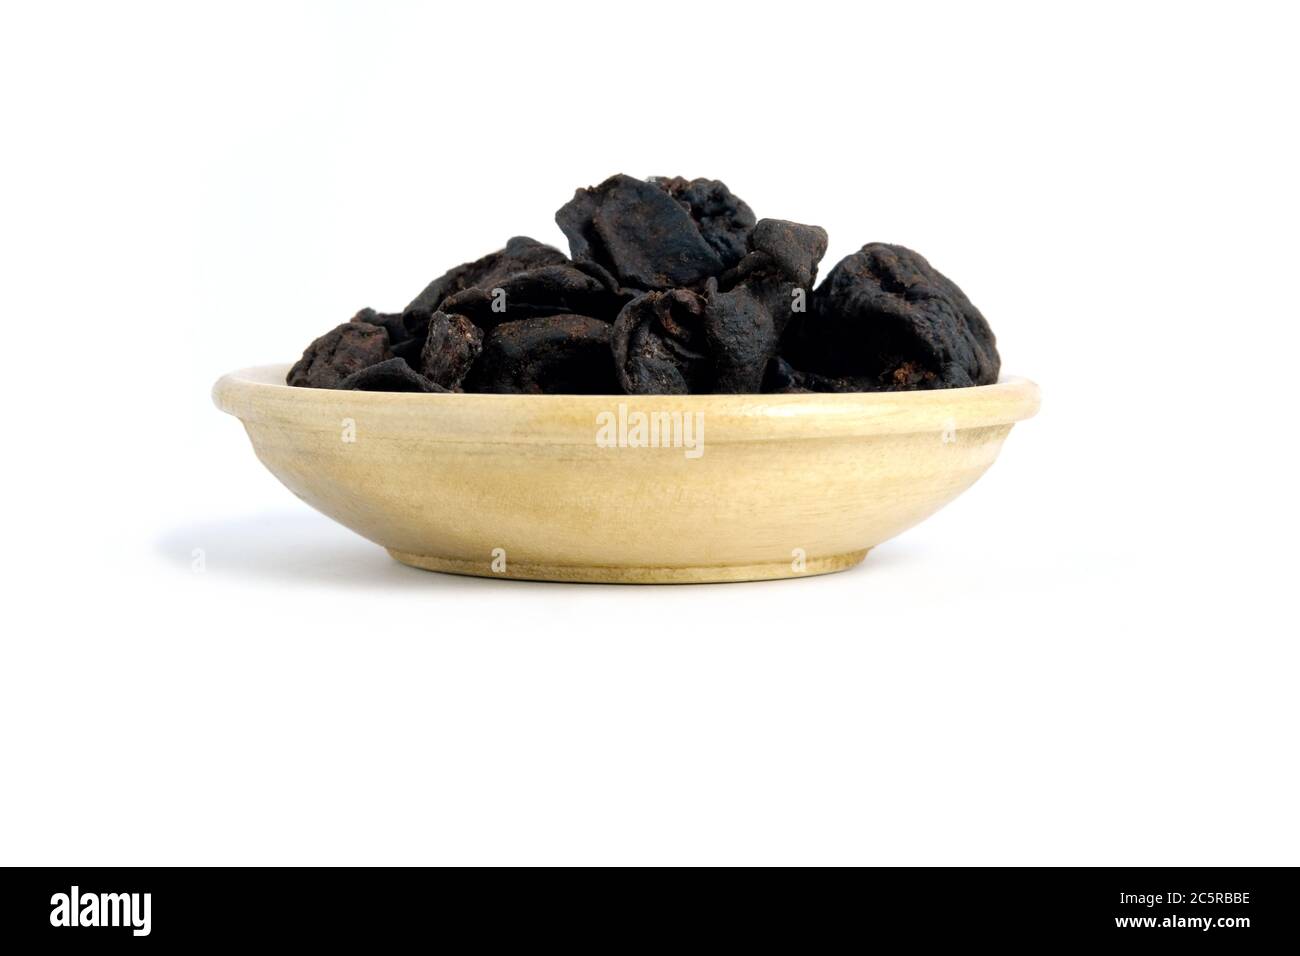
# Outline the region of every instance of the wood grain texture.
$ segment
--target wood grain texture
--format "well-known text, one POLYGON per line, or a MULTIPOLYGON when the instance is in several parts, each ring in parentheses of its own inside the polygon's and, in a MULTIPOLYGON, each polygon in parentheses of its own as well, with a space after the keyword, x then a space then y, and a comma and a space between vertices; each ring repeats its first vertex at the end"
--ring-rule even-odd
POLYGON ((455 573, 543 580, 637 583, 682 583, 799 577, 841 570, 860 562, 868 549, 926 518, 971 485, 990 466, 1014 423, 1034 415, 1040 403, 1037 385, 1016 377, 978 388, 892 393, 663 396, 547 396, 381 393, 293 388, 282 384, 286 365, 247 369, 222 377, 213 389, 217 407, 241 418, 260 461, 302 500, 414 566, 455 573), (618 418, 621 403, 627 420, 636 414, 688 416, 704 425, 698 458, 662 439, 659 447, 601 447, 601 425, 618 418))

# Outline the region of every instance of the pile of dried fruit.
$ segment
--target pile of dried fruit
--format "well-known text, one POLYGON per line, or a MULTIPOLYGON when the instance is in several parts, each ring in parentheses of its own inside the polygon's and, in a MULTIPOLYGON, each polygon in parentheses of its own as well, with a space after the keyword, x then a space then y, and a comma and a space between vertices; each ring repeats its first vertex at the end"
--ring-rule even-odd
POLYGON ((845 258, 812 290, 828 238, 823 228, 781 220, 756 220, 750 208, 716 180, 653 177, 648 182, 617 174, 595 188, 580 189, 555 215, 573 256, 527 237, 513 238, 503 249, 453 269, 429 284, 400 314, 363 311, 311 343, 287 376, 289 385, 378 391, 591 394, 656 394, 898 390, 972 386, 996 382, 1000 362, 991 327, 958 287, 916 253, 899 246, 874 243, 845 258))

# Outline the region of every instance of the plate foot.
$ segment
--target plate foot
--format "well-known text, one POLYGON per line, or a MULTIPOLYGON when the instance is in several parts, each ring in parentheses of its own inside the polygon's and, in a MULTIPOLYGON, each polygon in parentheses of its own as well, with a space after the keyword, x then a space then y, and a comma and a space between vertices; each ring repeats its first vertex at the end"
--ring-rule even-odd
POLYGON ((856 566, 863 560, 869 548, 830 556, 806 558, 799 570, 793 561, 740 565, 718 565, 673 567, 568 565, 506 561, 502 570, 494 571, 490 560, 470 561, 415 554, 388 549, 391 556, 403 564, 426 570, 479 577, 542 581, 589 583, 659 584, 722 583, 807 577, 837 572, 856 566))

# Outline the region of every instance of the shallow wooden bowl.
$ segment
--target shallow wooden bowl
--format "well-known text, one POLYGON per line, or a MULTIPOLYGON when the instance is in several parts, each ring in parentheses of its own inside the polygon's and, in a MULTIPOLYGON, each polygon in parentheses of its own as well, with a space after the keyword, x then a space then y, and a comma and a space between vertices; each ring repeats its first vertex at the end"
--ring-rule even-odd
POLYGON ((283 384, 288 365, 249 368, 220 378, 212 392, 218 407, 242 420, 258 457, 277 478, 308 504, 416 567, 462 574, 556 581, 674 583, 738 581, 806 576, 843 570, 859 563, 869 549, 926 518, 966 489, 989 468, 1014 423, 1033 416, 1039 407, 1039 387, 1020 377, 978 388, 890 393, 663 396, 563 396, 385 393, 294 388, 283 384))

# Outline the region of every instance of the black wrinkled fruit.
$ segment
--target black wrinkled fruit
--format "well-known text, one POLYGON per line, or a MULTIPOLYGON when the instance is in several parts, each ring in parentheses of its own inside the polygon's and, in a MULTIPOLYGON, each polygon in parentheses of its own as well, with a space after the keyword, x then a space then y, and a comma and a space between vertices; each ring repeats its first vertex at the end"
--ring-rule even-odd
POLYGON ((477 260, 456 267, 431 282, 407 307, 407 311, 416 310, 437 311, 447 297, 470 288, 491 289, 509 276, 522 271, 545 266, 567 264, 567 258, 560 250, 525 236, 509 239, 505 248, 489 254, 477 260))
POLYGON ((365 322, 348 322, 338 326, 312 342, 288 374, 287 381, 289 385, 322 388, 336 388, 352 374, 391 357, 388 334, 383 327, 365 322))
POLYGON ((290 385, 323 388, 419 392, 469 391, 532 394, 651 394, 853 392, 965 387, 995 383, 1001 366, 993 332, 960 288, 918 254, 901 246, 871 243, 839 262, 820 285, 813 288, 829 241, 823 228, 780 219, 760 219, 719 180, 663 176, 640 180, 619 173, 594 187, 582 188, 555 215, 572 255, 527 236, 513 237, 502 249, 449 270, 433 281, 399 314, 366 309, 312 342, 285 378, 290 385))
POLYGON ((428 324, 426 339, 420 354, 419 369, 424 376, 445 390, 457 390, 482 351, 483 332, 470 320, 459 314, 448 314, 440 311, 432 315, 428 324))
POLYGON ((719 181, 703 179, 687 180, 681 177, 653 177, 651 182, 671 195, 688 210, 706 243, 713 249, 725 268, 734 267, 745 254, 750 233, 755 227, 755 216, 749 206, 729 191, 725 184, 719 181))
POLYGON ((470 288, 446 297, 442 306, 445 311, 464 315, 485 331, 505 321, 559 314, 581 314, 613 321, 627 297, 612 290, 597 277, 569 264, 538 267, 510 275, 490 288, 470 288))
POLYGON ((727 292, 718 292, 716 280, 710 280, 706 295, 705 332, 715 370, 712 391, 719 393, 754 393, 760 391, 765 371, 777 348, 777 333, 771 313, 761 300, 742 284, 727 292))
POLYGON ((792 365, 816 376, 856 380, 856 384, 884 390, 963 387, 996 383, 1001 363, 990 326, 957 285, 933 268, 922 256, 904 247, 877 243, 868 245, 838 263, 815 293, 809 320, 802 324, 788 352, 792 365))
POLYGON ((610 345, 612 326, 607 322, 581 315, 560 315, 519 320, 498 325, 486 338, 481 358, 474 371, 472 391, 504 393, 614 394, 619 392, 610 345))
POLYGON ((624 307, 613 326, 612 345, 616 369, 622 390, 630 394, 684 394, 707 391, 712 378, 712 364, 708 356, 704 315, 706 304, 702 297, 688 290, 677 290, 645 293, 624 307))
POLYGON ((404 359, 395 357, 363 369, 350 375, 339 384, 338 388, 370 391, 397 392, 444 392, 448 390, 414 371, 404 359))
POLYGON ((779 338, 797 315, 805 313, 809 308, 818 265, 827 248, 828 236, 822 228, 781 220, 759 220, 749 238, 750 251, 735 268, 721 276, 720 286, 728 291, 742 286, 761 302, 771 316, 775 334, 779 338))
POLYGON ((623 286, 650 291, 695 285, 724 269, 723 262, 704 238, 690 212, 668 192, 655 185, 618 174, 596 187, 578 190, 572 200, 558 211, 555 219, 569 241, 573 259, 593 261, 607 269, 623 286))
POLYGON ((371 308, 364 308, 356 313, 351 321, 355 323, 364 323, 381 327, 388 333, 390 346, 396 346, 410 339, 411 334, 407 327, 404 313, 396 313, 382 314, 371 308))
MULTIPOLYGON (((785 220, 763 219, 756 224, 749 238, 749 246, 755 255, 765 257, 766 262, 797 285, 811 291, 816 279, 818 266, 828 247, 828 234, 821 227, 802 224, 785 220)), ((760 271, 760 266, 757 262, 748 270, 752 272, 760 271)))

